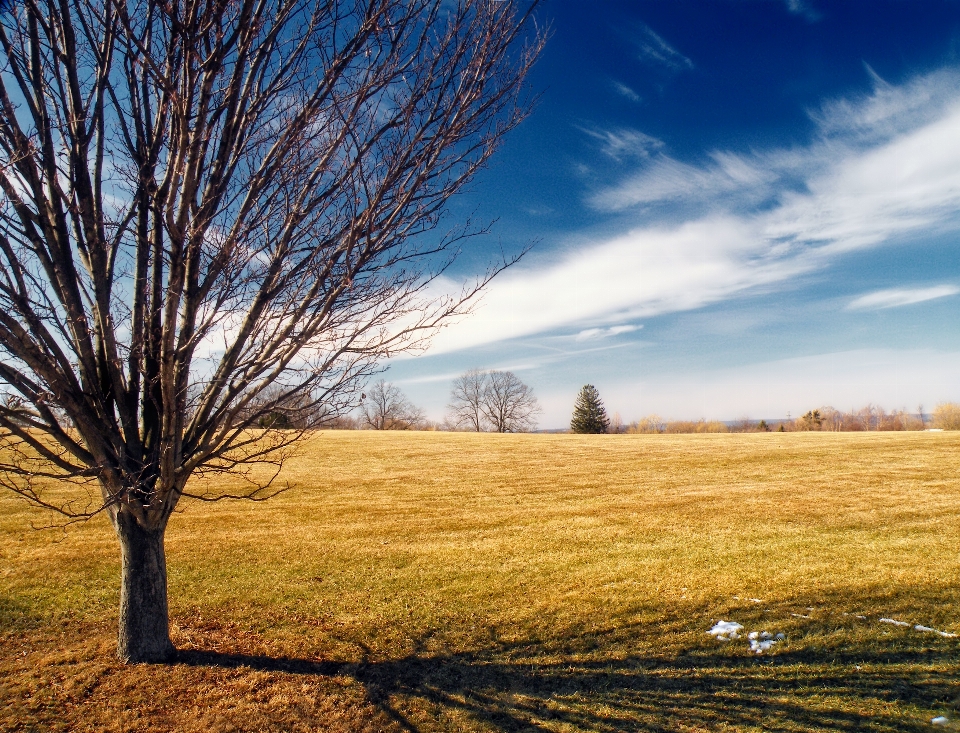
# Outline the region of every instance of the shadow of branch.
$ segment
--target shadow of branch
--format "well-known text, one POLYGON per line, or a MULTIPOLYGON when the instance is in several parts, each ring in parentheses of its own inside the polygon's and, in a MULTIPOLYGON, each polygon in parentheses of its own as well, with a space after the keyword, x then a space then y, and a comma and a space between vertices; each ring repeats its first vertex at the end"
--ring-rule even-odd
MULTIPOLYGON (((492 642, 482 649, 443 655, 420 652, 398 659, 345 662, 186 650, 178 653, 177 664, 324 677, 348 676, 362 685, 370 703, 393 719, 400 729, 410 732, 437 728, 423 722, 455 711, 487 727, 507 731, 552 728, 594 732, 675 730, 679 727, 777 731, 929 731, 927 718, 906 716, 894 703, 931 709, 957 697, 956 679, 928 673, 932 665, 943 664, 958 668, 957 656, 949 649, 908 652, 855 650, 844 653, 791 652, 769 657, 740 656, 710 651, 659 657, 605 653, 591 636, 591 654, 561 653, 553 644, 492 642)), ((623 648, 621 638, 606 648, 623 648)))

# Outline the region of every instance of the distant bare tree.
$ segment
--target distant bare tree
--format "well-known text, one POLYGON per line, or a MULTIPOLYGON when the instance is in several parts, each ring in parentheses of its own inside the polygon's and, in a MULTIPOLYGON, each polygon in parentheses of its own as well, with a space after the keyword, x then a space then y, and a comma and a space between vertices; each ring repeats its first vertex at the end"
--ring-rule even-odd
POLYGON ((960 430, 960 404, 947 402, 937 404, 932 413, 932 425, 936 428, 947 430, 960 430))
MULTIPOLYGON (((79 520, 105 511, 118 537, 122 558, 118 653, 127 662, 170 659, 164 531, 193 474, 237 471, 258 462, 276 469, 299 430, 254 429, 264 417, 295 425, 307 414, 329 417, 352 406, 356 387, 372 374, 379 359, 423 343, 446 318, 463 312, 469 299, 505 262, 452 298, 433 299, 429 287, 476 228, 467 221, 434 235, 451 197, 463 189, 528 110, 522 83, 542 45, 542 36, 521 45, 535 1, 448 0, 26 0, 6 4, 0 26, 0 392, 16 398, 0 402, 0 481, 34 504, 79 520), (83 503, 62 503, 44 490, 73 480, 83 503)), ((269 480, 239 495, 215 491, 195 499, 267 498, 269 480)))
POLYGON ((757 424, 752 419, 747 416, 743 416, 733 423, 730 427, 730 432, 739 433, 745 433, 757 431, 757 424))
POLYGON ((485 417, 489 422, 493 431, 501 433, 530 431, 536 428, 536 418, 541 409, 532 389, 525 384, 510 371, 490 371, 487 376, 482 409, 485 417))
POLYGON ((625 426, 622 418, 619 412, 614 412, 613 416, 611 417, 608 432, 612 434, 620 434, 625 432, 625 426))
POLYGON ((844 414, 831 406, 823 406, 819 411, 821 415, 822 425, 822 430, 827 431, 838 432, 844 430, 845 420, 844 414))
POLYGON ((363 422, 367 427, 378 430, 407 430, 415 428, 424 421, 423 412, 409 401, 400 389, 393 384, 380 380, 374 384, 364 396, 362 407, 363 422))
POLYGON ((632 434, 661 433, 665 432, 666 428, 666 421, 660 416, 656 414, 651 414, 628 426, 627 432, 632 434))
POLYGON ((451 391, 450 402, 448 406, 450 423, 458 427, 466 426, 469 430, 480 432, 485 429, 486 423, 484 408, 487 387, 489 380, 488 372, 478 369, 473 369, 466 372, 455 379, 451 391))

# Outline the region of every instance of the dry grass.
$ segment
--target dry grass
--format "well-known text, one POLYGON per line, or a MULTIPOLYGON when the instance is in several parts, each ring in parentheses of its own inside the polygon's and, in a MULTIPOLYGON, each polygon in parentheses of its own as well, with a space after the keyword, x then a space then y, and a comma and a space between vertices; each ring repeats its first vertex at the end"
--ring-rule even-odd
POLYGON ((284 473, 298 487, 267 504, 189 505, 171 524, 167 541, 174 640, 183 653, 177 664, 124 668, 112 659, 119 556, 109 528, 101 520, 60 533, 31 531, 28 523, 41 517, 8 496, 0 496, 0 730, 327 731, 623 730, 928 731, 933 715, 960 716, 960 640, 878 622, 884 616, 960 633, 960 435, 948 433, 574 436, 340 432, 318 435, 284 473), (705 633, 720 618, 788 635, 766 655, 752 654, 743 640, 721 643, 705 633))

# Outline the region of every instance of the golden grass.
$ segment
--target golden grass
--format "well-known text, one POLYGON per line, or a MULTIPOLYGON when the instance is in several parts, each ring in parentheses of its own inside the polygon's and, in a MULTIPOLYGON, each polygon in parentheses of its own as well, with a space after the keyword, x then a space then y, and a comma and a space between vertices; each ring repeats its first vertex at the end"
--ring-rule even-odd
POLYGON ((173 634, 182 658, 172 665, 123 667, 112 659, 119 557, 110 528, 100 520, 59 533, 30 530, 40 516, 10 496, 0 496, 0 730, 393 731, 929 730, 933 715, 960 716, 960 640, 878 622, 888 617, 960 634, 960 434, 528 435, 326 432, 313 438, 283 472, 296 488, 267 503, 191 504, 171 522, 167 540, 173 634), (719 619, 739 621, 749 630, 784 632, 787 639, 762 656, 750 652, 744 639, 722 643, 705 633, 719 619))

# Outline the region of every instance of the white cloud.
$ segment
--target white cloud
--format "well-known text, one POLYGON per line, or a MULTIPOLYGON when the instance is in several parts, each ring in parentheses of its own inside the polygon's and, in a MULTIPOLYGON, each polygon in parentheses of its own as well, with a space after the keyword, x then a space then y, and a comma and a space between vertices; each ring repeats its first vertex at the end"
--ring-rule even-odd
POLYGON ((432 341, 431 354, 559 329, 583 323, 614 325, 663 313, 697 308, 759 285, 778 282, 816 267, 816 259, 802 254, 785 258, 769 255, 770 248, 755 223, 727 216, 718 216, 673 227, 638 229, 602 243, 575 248, 555 263, 530 263, 513 268, 490 283, 474 314, 442 332, 432 341))
MULTIPOLYGON (((467 369, 458 371, 429 374, 401 378, 393 380, 395 384, 404 386, 430 384, 445 382, 449 383, 463 374, 467 369)), ((529 371, 540 368, 543 364, 536 362, 525 362, 513 364, 473 367, 487 370, 517 372, 529 371)), ((394 363, 400 363, 404 359, 396 359, 394 363)))
POLYGON ((822 17, 820 13, 803 0, 785 0, 786 7, 791 14, 798 15, 811 22, 818 21, 822 17))
POLYGON ((575 340, 580 341, 606 338, 635 331, 643 327, 630 324, 626 324, 603 328, 593 328, 585 329, 576 334, 575 340))
POLYGON ((948 109, 956 104, 960 91, 960 68, 947 67, 925 75, 918 76, 901 85, 891 85, 876 74, 871 67, 865 66, 873 85, 870 93, 824 101, 819 108, 809 112, 811 119, 815 122, 822 137, 852 143, 875 143, 885 141, 910 129, 915 129, 941 118, 948 109))
POLYGON ((626 128, 621 128, 614 130, 605 130, 577 127, 583 132, 602 143, 601 148, 602 152, 612 158, 619 160, 625 157, 647 158, 654 152, 663 147, 663 142, 653 137, 634 129, 626 128))
POLYGON ((681 200, 687 204, 702 201, 715 201, 729 194, 737 194, 741 199, 754 192, 762 196, 769 195, 770 188, 780 177, 780 173, 746 157, 726 152, 716 152, 711 155, 712 161, 709 165, 700 167, 680 162, 667 155, 658 155, 648 166, 615 185, 602 189, 588 198, 588 203, 597 210, 617 212, 639 205, 681 200))
MULTIPOLYGON (((750 207, 775 195, 787 198, 781 191, 808 189, 812 185, 822 189, 832 180, 843 186, 838 176, 858 176, 857 164, 882 169, 868 172, 910 174, 929 182, 934 189, 942 190, 943 177, 958 155, 957 126, 960 116, 960 69, 948 68, 913 79, 900 86, 889 85, 869 70, 874 85, 871 94, 825 101, 819 108, 808 113, 817 126, 817 136, 809 146, 742 153, 714 150, 705 165, 683 163, 662 152, 662 148, 649 148, 650 155, 638 171, 591 194, 586 202, 600 211, 623 211, 635 206, 664 202, 721 204, 729 209, 750 207)), ((869 183, 893 190, 897 187, 867 178, 869 183)))
POLYGON ((876 244, 907 233, 955 226, 960 196, 960 104, 948 109, 943 117, 881 145, 864 151, 835 150, 838 162, 807 178, 808 192, 783 194, 780 206, 766 216, 768 237, 792 243, 817 243, 833 251, 843 251, 876 244))
POLYGON ((661 201, 681 205, 699 201, 697 217, 679 224, 641 226, 613 238, 579 242, 559 256, 533 258, 507 271, 491 284, 475 314, 438 335, 432 351, 436 353, 550 331, 609 327, 661 314, 698 308, 761 287, 771 287, 826 266, 838 253, 873 246, 902 237, 953 230, 960 226, 960 85, 960 71, 936 73, 897 88, 879 85, 873 95, 850 103, 830 102, 819 114, 823 133, 807 148, 778 149, 747 154, 715 152, 706 166, 693 166, 660 155, 626 182, 599 194, 594 203, 608 209, 624 210, 636 204, 661 201))
POLYGON ((641 96, 630 87, 623 83, 612 79, 611 84, 614 90, 619 94, 629 100, 636 103, 642 100, 641 96))
POLYGON ((952 285, 942 285, 923 288, 905 289, 887 289, 867 294, 855 299, 846 307, 850 310, 866 310, 883 309, 904 306, 955 295, 960 293, 960 287, 952 285))
POLYGON ((635 39, 640 52, 641 59, 652 61, 676 71, 693 69, 694 65, 692 61, 681 53, 648 26, 644 25, 635 39))

